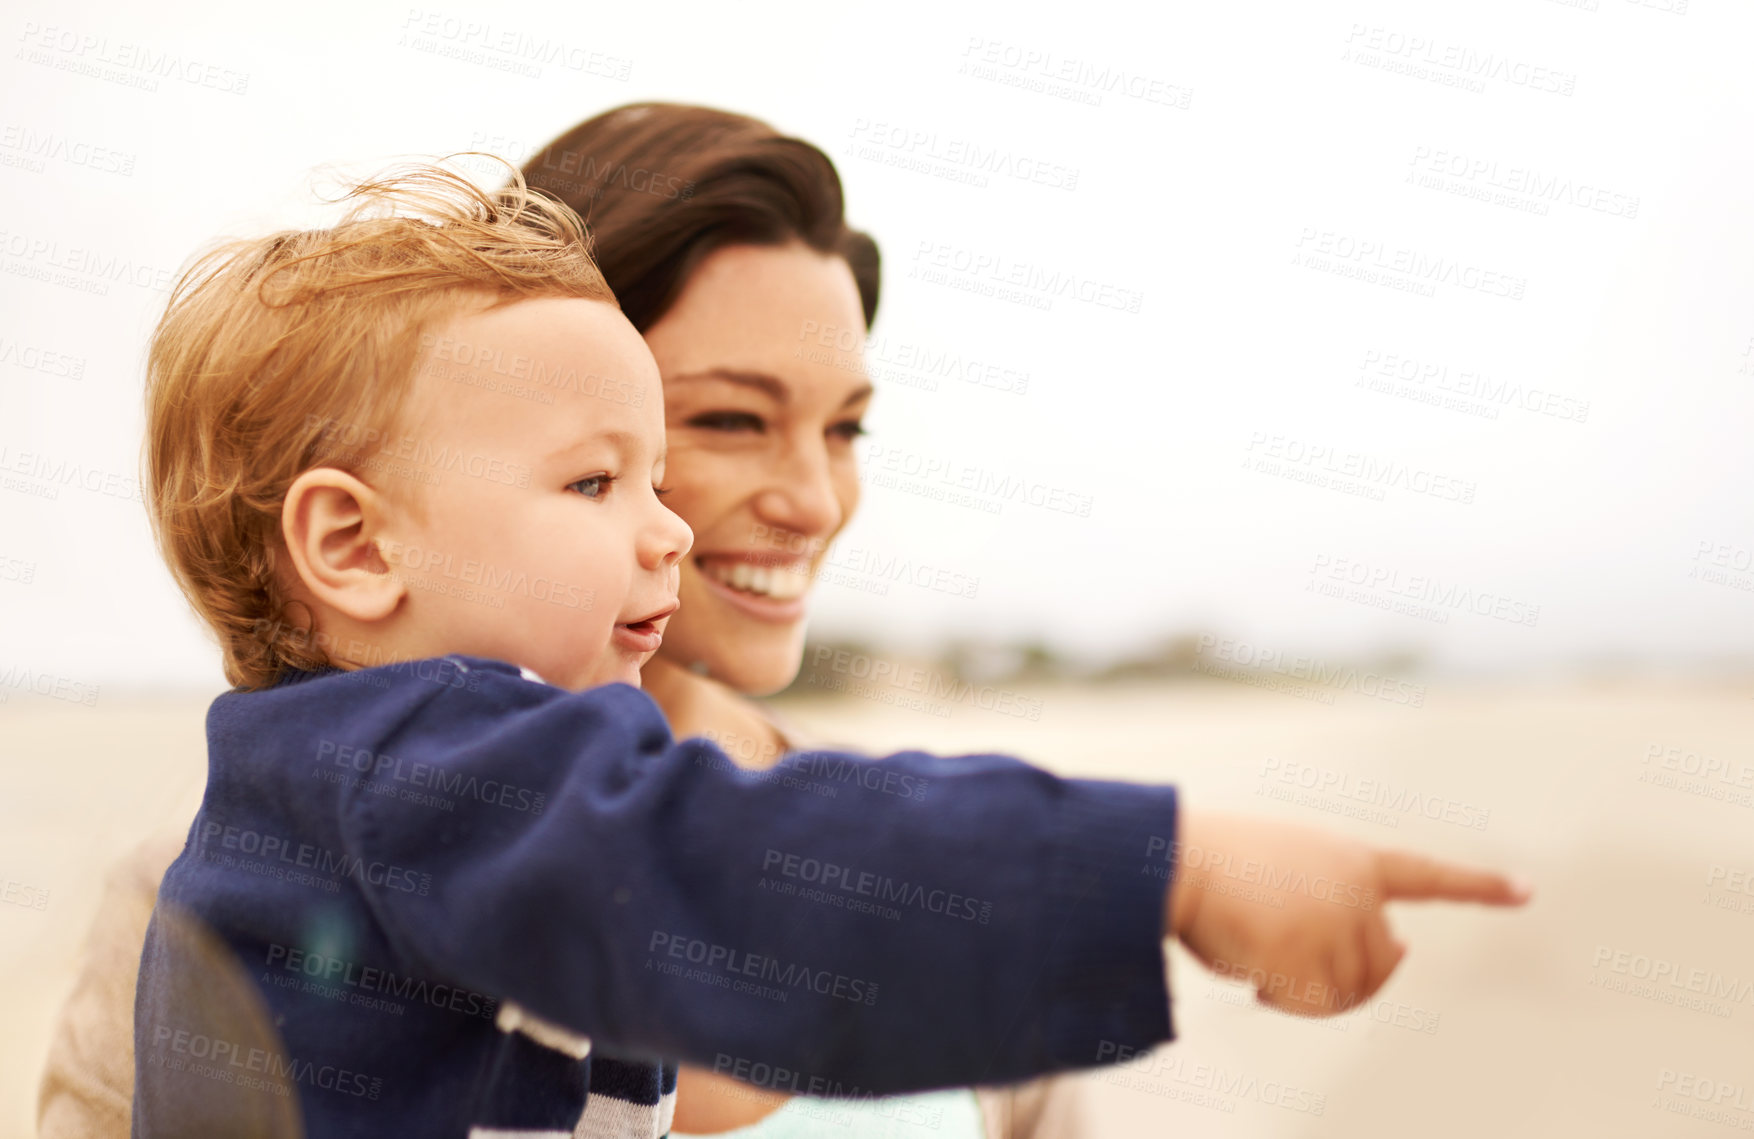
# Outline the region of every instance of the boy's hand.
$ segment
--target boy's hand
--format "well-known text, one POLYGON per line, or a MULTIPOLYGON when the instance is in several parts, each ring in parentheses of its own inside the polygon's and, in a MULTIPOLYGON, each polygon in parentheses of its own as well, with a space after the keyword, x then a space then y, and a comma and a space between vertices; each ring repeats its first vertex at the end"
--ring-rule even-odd
POLYGON ((1319 830, 1250 817, 1199 814, 1182 811, 1166 931, 1179 938, 1200 961, 1223 976, 1252 982, 1262 1003, 1290 1012, 1327 1016, 1354 1007, 1378 991, 1407 950, 1389 931, 1382 906, 1385 901, 1436 899, 1519 906, 1530 898, 1529 887, 1504 875, 1459 867, 1407 852, 1384 850, 1319 830))

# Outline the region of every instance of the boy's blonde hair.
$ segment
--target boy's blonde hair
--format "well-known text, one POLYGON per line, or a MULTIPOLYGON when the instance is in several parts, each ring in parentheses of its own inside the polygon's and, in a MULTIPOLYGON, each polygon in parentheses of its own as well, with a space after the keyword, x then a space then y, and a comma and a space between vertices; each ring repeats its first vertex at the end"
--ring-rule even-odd
POLYGON ((439 167, 411 167, 359 184, 342 200, 356 203, 335 227, 231 242, 202 255, 180 279, 152 339, 147 368, 147 501, 156 539, 185 596, 219 637, 227 680, 244 689, 271 685, 286 669, 323 666, 329 659, 304 622, 292 619, 276 571, 281 549, 280 516, 285 495, 298 474, 317 465, 353 469, 367 458, 368 441, 385 437, 410 386, 423 330, 477 300, 493 304, 541 296, 616 301, 591 257, 583 222, 567 207, 527 189, 521 177, 491 193, 439 167))

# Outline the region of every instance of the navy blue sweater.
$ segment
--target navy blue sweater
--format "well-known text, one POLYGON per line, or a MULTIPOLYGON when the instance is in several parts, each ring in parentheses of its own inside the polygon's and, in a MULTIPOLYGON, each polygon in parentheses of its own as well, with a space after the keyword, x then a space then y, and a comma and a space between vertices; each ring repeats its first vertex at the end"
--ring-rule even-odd
POLYGON ((821 751, 795 755, 773 772, 742 771, 705 739, 674 740, 651 698, 624 684, 571 694, 498 661, 450 657, 352 672, 297 673, 271 689, 223 694, 208 713, 209 783, 184 851, 165 876, 143 954, 136 1006, 136 1137, 236 1133, 464 1137, 474 1128, 571 1134, 591 1094, 652 1103, 673 1085, 674 1061, 697 1063, 787 1092, 869 1095, 1014 1080, 1127 1055, 1171 1037, 1161 942, 1166 885, 1144 856, 1174 846, 1173 788, 1059 778, 1009 757, 900 754, 876 761, 821 751))

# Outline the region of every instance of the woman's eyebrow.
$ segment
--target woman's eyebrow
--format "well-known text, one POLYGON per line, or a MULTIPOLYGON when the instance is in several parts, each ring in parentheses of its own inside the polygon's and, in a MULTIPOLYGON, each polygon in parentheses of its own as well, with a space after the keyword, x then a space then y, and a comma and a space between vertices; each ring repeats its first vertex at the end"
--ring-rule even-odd
POLYGON ((716 368, 708 370, 663 378, 663 382, 667 384, 706 380, 719 380, 759 390, 780 403, 787 402, 789 391, 783 382, 770 374, 733 369, 716 368))
MULTIPOLYGON (((663 378, 663 383, 670 384, 707 380, 719 380, 759 390, 781 404, 788 402, 790 389, 784 382, 769 374, 735 369, 716 368, 703 371, 663 378)), ((866 382, 848 395, 841 405, 843 409, 871 396, 874 392, 874 386, 866 382)))

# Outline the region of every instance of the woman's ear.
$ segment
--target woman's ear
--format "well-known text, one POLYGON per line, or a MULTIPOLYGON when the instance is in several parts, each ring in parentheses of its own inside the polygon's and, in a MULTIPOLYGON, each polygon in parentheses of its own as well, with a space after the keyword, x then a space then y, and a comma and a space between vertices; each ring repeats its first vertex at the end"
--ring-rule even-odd
POLYGON ((406 587, 381 556, 378 548, 384 519, 384 497, 353 475, 335 468, 321 467, 305 471, 294 480, 285 497, 281 520, 282 534, 291 563, 301 583, 314 599, 358 622, 374 622, 392 615, 406 594, 406 587))

